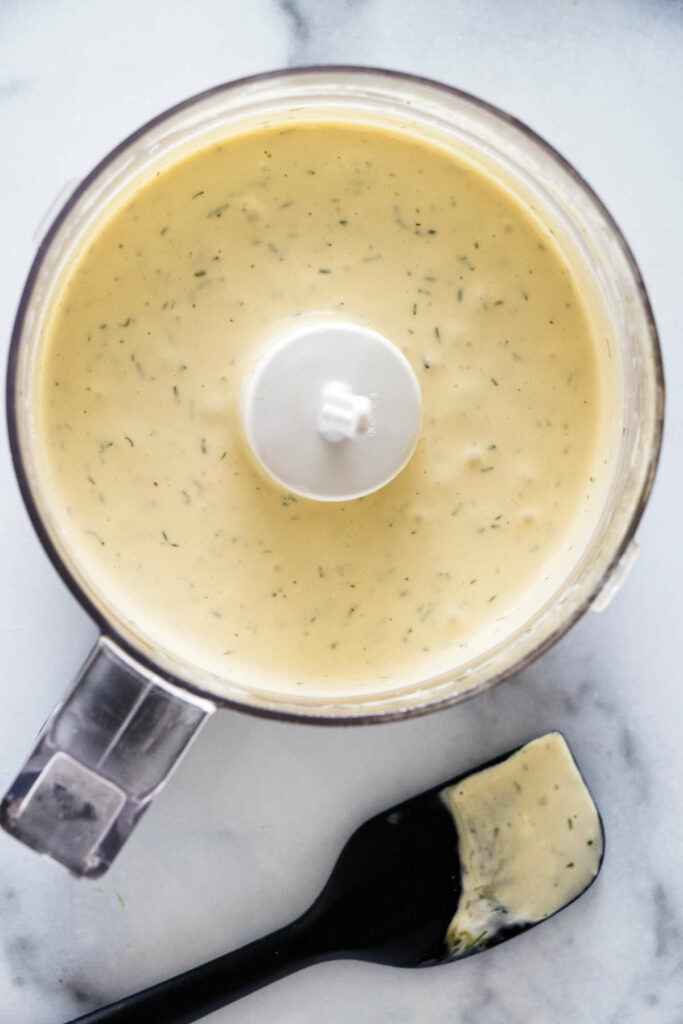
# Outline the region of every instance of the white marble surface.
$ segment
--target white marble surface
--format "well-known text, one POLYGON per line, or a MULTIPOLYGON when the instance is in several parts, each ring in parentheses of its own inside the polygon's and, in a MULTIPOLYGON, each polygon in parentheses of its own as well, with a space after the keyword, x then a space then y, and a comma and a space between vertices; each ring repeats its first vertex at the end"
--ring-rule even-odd
MULTIPOLYGON (((119 138, 165 107, 218 81, 290 63, 335 62, 378 64, 418 72, 464 87, 516 113, 568 155, 610 205, 640 260, 663 337, 670 398, 666 444, 654 496, 640 531, 643 553, 625 588, 605 614, 588 616, 558 646, 519 678, 460 708, 401 725, 334 730, 287 726, 224 712, 214 718, 111 870, 99 883, 79 883, 0 833, 0 1021, 4 1024, 52 1024, 204 960, 286 922, 316 893, 343 838, 369 813, 553 726, 565 729, 603 811, 608 843, 603 874, 589 894, 550 923, 488 954, 437 971, 407 972, 346 962, 308 970, 212 1016, 218 1022, 450 1024, 674 1024, 683 1020, 683 691, 681 687, 681 469, 683 465, 683 357, 681 345, 683 6, 676 0, 482 0, 467 4, 458 0, 118 0, 0 0, 0 188, 3 244, 0 248, 0 335, 5 346, 39 221, 63 183, 83 175, 119 138)), ((94 629, 59 581, 28 525, 4 445, 0 448, 2 681, 0 685, 0 790, 5 791, 43 719, 94 640, 94 629)))

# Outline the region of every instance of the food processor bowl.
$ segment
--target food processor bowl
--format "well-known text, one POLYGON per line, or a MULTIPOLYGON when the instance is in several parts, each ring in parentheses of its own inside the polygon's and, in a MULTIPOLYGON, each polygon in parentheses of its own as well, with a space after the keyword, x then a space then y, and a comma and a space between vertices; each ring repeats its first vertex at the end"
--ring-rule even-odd
POLYGON ((44 548, 74 595, 99 626, 102 635, 68 698, 47 723, 27 764, 12 785, 1 810, 4 828, 64 864, 75 874, 93 876, 104 871, 202 723, 219 706, 277 718, 315 724, 352 724, 400 719, 450 705, 480 693, 518 671, 554 643, 588 608, 603 606, 633 560, 635 532, 651 490, 661 445, 664 399, 663 370, 656 329, 643 281, 627 243, 604 205, 571 165, 524 124, 486 103, 457 89, 403 73, 348 67, 314 67, 259 75, 213 88, 178 105, 148 123, 115 148, 77 187, 58 213, 39 246, 22 295, 12 336, 7 382, 7 410, 12 455, 23 498, 44 548), (35 427, 38 364, 43 327, 57 287, 83 241, 138 187, 160 169, 207 144, 265 124, 323 120, 391 127, 460 154, 499 181, 551 228, 607 344, 601 359, 613 396, 609 467, 602 485, 600 511, 568 571, 559 576, 554 592, 519 628, 483 654, 412 686, 338 695, 272 692, 213 675, 165 650, 125 618, 71 552, 52 503, 35 427))

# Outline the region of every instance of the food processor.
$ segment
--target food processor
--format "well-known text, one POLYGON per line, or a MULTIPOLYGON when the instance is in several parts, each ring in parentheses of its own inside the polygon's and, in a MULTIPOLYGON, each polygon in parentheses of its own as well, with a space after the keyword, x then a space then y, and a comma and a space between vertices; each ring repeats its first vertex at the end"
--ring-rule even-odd
MULTIPOLYGON (((570 164, 525 125, 470 94, 411 75, 362 68, 316 67, 266 74, 222 85, 185 101, 148 123, 115 148, 78 186, 54 219, 39 247, 20 301, 11 343, 7 382, 8 427, 14 464, 24 501, 42 544, 71 592, 100 627, 101 635, 67 697, 52 714, 2 804, 2 826, 26 844, 64 864, 75 876, 94 877, 105 871, 203 723, 221 707, 286 720, 321 725, 375 723, 401 719, 445 707, 480 693, 521 669, 560 638, 586 610, 606 607, 638 552, 633 538, 653 484, 662 436, 664 389, 662 362, 654 321, 640 273, 624 238, 605 207, 570 164), (484 653, 414 685, 348 694, 279 693, 221 678, 165 650, 130 623, 78 563, 63 536, 40 461, 36 428, 36 370, 42 331, 53 295, 80 244, 155 168, 164 167, 206 145, 261 125, 324 120, 393 128, 462 155, 504 186, 549 226, 581 286, 594 320, 611 339, 610 370, 614 395, 614 452, 595 526, 550 596, 518 629, 484 653)), ((307 342, 305 325, 277 344, 246 390, 246 432, 255 456, 274 478, 319 500, 353 500, 393 478, 409 458, 419 432, 420 394, 409 373, 384 351, 381 337, 355 339, 367 351, 375 345, 379 377, 396 372, 402 412, 390 457, 371 469, 363 458, 344 481, 337 472, 302 478, 312 459, 279 448, 277 408, 263 409, 269 370, 277 376, 277 359, 307 342)), ((319 410, 319 433, 333 446, 366 436, 372 428, 372 386, 361 394, 342 379, 325 392, 319 410)))

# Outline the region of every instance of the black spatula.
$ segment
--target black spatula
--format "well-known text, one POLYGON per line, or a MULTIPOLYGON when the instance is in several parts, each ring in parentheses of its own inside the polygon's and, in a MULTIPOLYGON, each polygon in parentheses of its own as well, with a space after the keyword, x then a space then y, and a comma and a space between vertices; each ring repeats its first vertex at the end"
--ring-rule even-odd
MULTIPOLYGON (((441 964, 455 958, 446 946, 446 933, 457 908, 462 886, 457 831, 451 814, 440 795, 445 788, 475 774, 468 772, 375 816, 357 829, 345 846, 325 888, 311 907, 295 922, 244 947, 71 1022, 77 1024, 187 1024, 297 970, 327 960, 343 958, 365 960, 398 967, 423 967, 441 964)), ((482 935, 455 955, 459 958, 477 953, 533 927, 534 922, 504 927, 487 938, 482 935)), ((481 771, 508 758, 514 750, 474 770, 481 771)))

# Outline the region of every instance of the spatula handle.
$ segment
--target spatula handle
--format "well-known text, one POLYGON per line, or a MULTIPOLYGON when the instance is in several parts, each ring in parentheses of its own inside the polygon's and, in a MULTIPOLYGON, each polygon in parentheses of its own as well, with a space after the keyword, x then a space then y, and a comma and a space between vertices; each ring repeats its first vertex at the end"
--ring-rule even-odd
POLYGON ((162 1021, 166 1024, 190 1024, 221 1007, 287 975, 326 958, 314 949, 314 930, 310 927, 308 915, 301 919, 261 939, 163 982, 73 1020, 69 1024, 150 1024, 162 1021))

